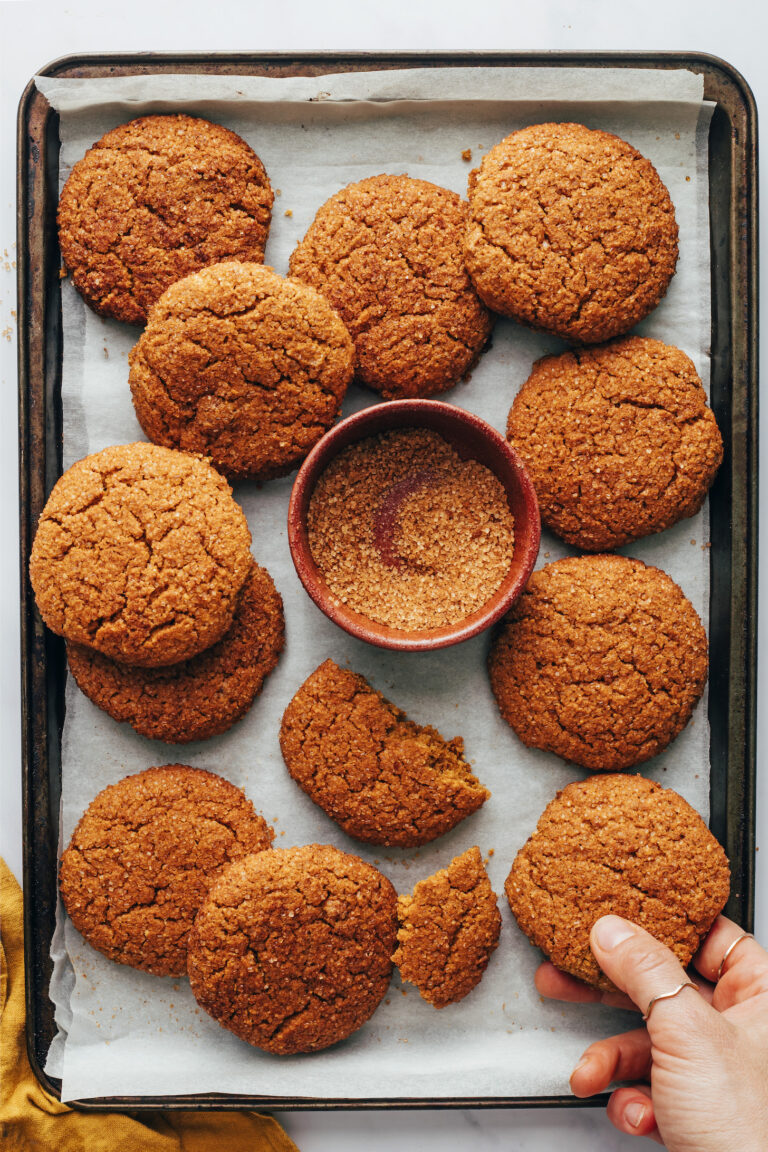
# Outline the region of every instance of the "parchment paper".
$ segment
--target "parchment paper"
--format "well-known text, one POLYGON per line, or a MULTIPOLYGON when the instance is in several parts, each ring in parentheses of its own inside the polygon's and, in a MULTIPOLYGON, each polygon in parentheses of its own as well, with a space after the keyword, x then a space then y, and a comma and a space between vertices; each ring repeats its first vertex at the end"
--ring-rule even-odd
MULTIPOLYGON (((63 1098, 215 1091, 306 1097, 511 1097, 568 1093, 568 1074, 588 1042, 632 1025, 636 1017, 614 1011, 541 1002, 531 980, 540 958, 511 919, 502 890, 511 861, 555 791, 584 773, 553 756, 525 749, 499 716, 485 674, 487 635, 434 654, 390 654, 349 638, 314 608, 294 573, 286 541, 285 518, 292 477, 263 486, 239 485, 235 493, 249 517, 255 557, 268 568, 285 600, 288 647, 247 718, 221 737, 179 748, 148 741, 103 714, 69 682, 62 762, 62 839, 65 844, 83 810, 101 788, 147 766, 181 761, 215 770, 243 788, 277 830, 276 847, 326 841, 378 864, 401 893, 475 843, 490 857, 489 871, 504 917, 501 942, 482 982, 462 1003, 437 1012, 395 976, 388 997, 368 1024, 349 1040, 319 1055, 273 1058, 237 1040, 197 1008, 185 979, 159 979, 112 963, 87 946, 60 911, 53 949, 55 972, 52 987, 60 1030, 49 1055, 48 1072, 63 1076, 63 1098), (277 745, 280 716, 299 684, 327 656, 361 673, 419 722, 433 724, 447 737, 462 734, 476 774, 494 793, 483 809, 446 836, 418 851, 372 849, 349 839, 292 783, 277 745)), ((381 172, 406 172, 466 194, 467 174, 487 150, 515 128, 547 120, 571 120, 616 132, 652 160, 671 193, 680 227, 680 261, 668 295, 637 331, 682 346, 707 382, 710 314, 706 142, 710 108, 702 103, 702 79, 685 71, 478 68, 400 71, 282 80, 239 77, 148 76, 117 80, 38 80, 38 86, 61 113, 61 180, 95 140, 118 123, 144 113, 182 110, 220 121, 243 136, 259 152, 278 194, 266 258, 281 274, 320 203, 345 183, 381 172), (470 147, 472 165, 460 156, 470 147)), ((139 330, 98 317, 86 307, 67 280, 62 285, 64 321, 64 465, 107 445, 142 438, 127 388, 127 356, 139 330)), ((511 401, 536 358, 564 345, 500 319, 490 349, 467 381, 445 396, 504 430, 511 401)), ((705 621, 708 613, 708 511, 624 551, 665 569, 683 588, 705 621)), ((646 775, 674 787, 707 816, 709 739, 704 700, 688 728, 666 752, 641 768, 646 775)), ((569 551, 545 532, 539 565, 569 551)), ((345 414, 378 399, 354 386, 345 402, 345 414)))

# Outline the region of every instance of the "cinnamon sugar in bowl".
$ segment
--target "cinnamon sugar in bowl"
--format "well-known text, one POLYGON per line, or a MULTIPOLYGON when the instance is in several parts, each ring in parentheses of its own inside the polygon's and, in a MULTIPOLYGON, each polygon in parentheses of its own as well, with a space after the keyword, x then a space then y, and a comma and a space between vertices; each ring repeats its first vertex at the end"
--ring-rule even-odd
POLYGON ((540 520, 534 489, 516 453, 498 432, 474 414, 445 403, 428 400, 403 400, 369 407, 344 420, 324 436, 303 463, 293 487, 288 516, 289 543, 296 570, 310 597, 330 619, 354 636, 384 648, 416 651, 453 645, 485 630, 505 613, 526 585, 539 548, 540 520))

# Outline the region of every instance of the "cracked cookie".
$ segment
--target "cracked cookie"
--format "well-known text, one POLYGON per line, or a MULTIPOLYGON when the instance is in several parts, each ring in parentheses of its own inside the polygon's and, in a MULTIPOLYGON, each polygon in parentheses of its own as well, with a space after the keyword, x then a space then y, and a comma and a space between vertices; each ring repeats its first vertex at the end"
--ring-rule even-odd
POLYGON ((507 435, 526 466, 535 487, 543 521, 571 545, 589 551, 606 551, 664 529, 699 511, 722 459, 722 439, 693 363, 681 350, 652 339, 629 337, 601 346, 540 358, 515 399, 508 417, 507 435))
POLYGON ((49 628, 69 641, 81 643, 125 663, 147 666, 174 664, 189 658, 220 640, 231 624, 239 592, 251 569, 250 531, 225 479, 201 458, 140 442, 106 448, 75 463, 58 480, 41 515, 30 557, 30 577, 39 610, 49 628))
POLYGON ((477 781, 463 755, 463 741, 459 736, 447 742, 434 728, 418 726, 358 675, 326 659, 299 688, 283 715, 279 742, 288 771, 308 796, 351 836, 368 843, 402 847, 422 845, 446 833, 482 805, 491 794, 477 781))
POLYGON ((730 872, 726 855, 697 812, 678 794, 638 775, 595 776, 566 786, 546 808, 534 833, 518 853, 505 886, 510 907, 521 928, 557 967, 601 989, 613 990, 613 985, 599 968, 589 946, 590 927, 604 914, 617 914, 641 926, 673 951, 684 967, 688 964, 729 896, 730 872))
POLYGON ((173 282, 205 266, 228 259, 262 262, 274 198, 264 167, 256 154, 239 136, 218 124, 180 114, 140 117, 107 133, 75 164, 62 190, 58 212, 59 241, 63 260, 84 300, 98 313, 137 325, 145 323, 150 307, 173 282))
POLYGON ((491 955, 497 946, 501 927, 501 916, 478 848, 474 847, 452 860, 449 866, 415 885, 413 895, 398 896, 398 948, 392 958, 403 979, 415 984, 423 998, 439 1009, 463 999, 481 980, 491 955))
POLYGON ((316 1052, 346 1038, 369 1019, 388 989, 396 934, 396 895, 388 879, 361 859, 328 846, 314 844, 290 849, 260 852, 235 863, 220 875, 199 912, 189 942, 188 969, 192 991, 202 1008, 241 1039, 273 1054, 316 1052))
POLYGON ((684 729, 704 688, 707 674, 707 637, 699 617, 678 586, 663 571, 618 555, 598 555, 558 560, 535 572, 494 639, 489 658, 490 682, 501 713, 525 745, 549 751, 591 770, 619 770, 641 763, 664 749, 684 729))
POLYGON ((434 184, 406 176, 378 175, 347 186, 330 198, 319 210, 307 233, 290 258, 291 275, 323 292, 345 322, 355 342, 358 379, 387 399, 430 396, 445 391, 467 375, 488 343, 492 325, 491 317, 477 296, 465 269, 461 247, 467 207, 458 195, 434 184))
POLYGON ((154 307, 145 331, 130 354, 130 384, 136 415, 146 435, 156 443, 206 455, 219 470, 232 479, 250 478, 262 481, 291 472, 337 418, 353 369, 354 353, 350 335, 325 298, 310 287, 287 280, 262 265, 230 262, 209 267, 172 285, 154 307))
POLYGON ((268 572, 254 562, 239 597, 231 627, 219 643, 180 665, 157 668, 144 668, 122 664, 80 644, 67 644, 68 666, 84 695, 118 721, 126 721, 141 735, 171 743, 183 743, 205 739, 228 730, 250 707, 276 663, 284 644, 284 620, 282 600, 268 572))
POLYGON ((224 865, 248 854, 269 848, 275 834, 239 788, 211 772, 179 764, 154 767, 127 777, 99 792, 82 816, 61 859, 59 883, 62 900, 75 927, 92 946, 112 960, 158 975, 183 975, 186 970, 187 937, 209 887, 224 865))
POLYGON ((469 219, 465 242, 466 265, 481 298, 491 308, 525 324, 579 343, 597 343, 627 331, 656 307, 664 295, 676 266, 678 231, 670 195, 650 162, 620 137, 576 124, 545 123, 517 130, 491 149, 469 179, 469 219))

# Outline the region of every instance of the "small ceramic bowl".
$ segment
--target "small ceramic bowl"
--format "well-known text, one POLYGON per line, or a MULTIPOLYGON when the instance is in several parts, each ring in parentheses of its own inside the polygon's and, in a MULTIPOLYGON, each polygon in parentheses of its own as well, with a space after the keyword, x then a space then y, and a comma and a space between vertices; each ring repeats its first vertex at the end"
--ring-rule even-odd
POLYGON ((487 629, 506 613, 525 587, 537 557, 540 541, 540 515, 532 482, 515 451, 498 432, 479 417, 455 406, 434 400, 400 400, 368 407, 345 419, 324 435, 303 462, 293 486, 288 513, 288 537, 292 558, 300 580, 316 605, 335 623, 355 637, 383 648, 406 651, 423 651, 450 646, 468 639, 487 629), (430 630, 404 630, 376 622, 344 605, 333 596, 312 556, 308 542, 307 521, 309 505, 317 481, 333 458, 349 445, 367 437, 401 428, 428 428, 443 437, 463 459, 474 459, 490 469, 503 485, 514 520, 514 544, 511 565, 499 588, 480 609, 453 624, 430 630))

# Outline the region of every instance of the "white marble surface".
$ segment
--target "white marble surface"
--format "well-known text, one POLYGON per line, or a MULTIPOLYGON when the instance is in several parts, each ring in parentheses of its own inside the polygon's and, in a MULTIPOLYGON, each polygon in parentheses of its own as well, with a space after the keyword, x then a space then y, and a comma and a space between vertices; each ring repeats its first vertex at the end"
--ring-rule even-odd
MULTIPOLYGON (((220 0, 215 6, 196 0, 163 3, 136 0, 128 7, 106 3, 16 2, 0 2, 0 372, 0 540, 0 724, 5 752, 0 765, 0 850, 18 877, 21 873, 21 835, 17 522, 15 231, 14 151, 16 106, 26 81, 48 61, 71 53, 155 50, 338 50, 565 49, 705 51, 723 57, 745 74, 760 107, 768 107, 768 81, 764 61, 768 16, 762 0, 731 0, 726 21, 721 0, 627 0, 619 6, 612 0, 541 0, 535 5, 515 5, 506 0, 478 0, 472 5, 444 0, 419 0, 406 7, 373 5, 362 0, 293 0, 288 6, 220 0)), ((456 1152, 466 1149, 546 1152, 563 1143, 572 1152, 609 1152, 636 1147, 636 1140, 617 1134, 598 1110, 527 1110, 316 1113, 285 1113, 282 1121, 303 1152, 413 1150, 456 1152)), ((757 935, 768 941, 768 864, 765 850, 757 856, 757 935)), ((762 625, 758 642, 764 667, 768 651, 768 558, 764 541, 761 585, 762 625)), ((758 847, 768 826, 768 772, 758 771, 758 847)), ((758 764, 764 763, 768 730, 763 709, 758 729, 758 764)), ((766 499, 768 471, 764 469, 761 494, 766 499)), ((764 405, 762 427, 765 440, 768 405, 764 405)), ((761 251, 765 258, 768 232, 765 228, 761 251)))

